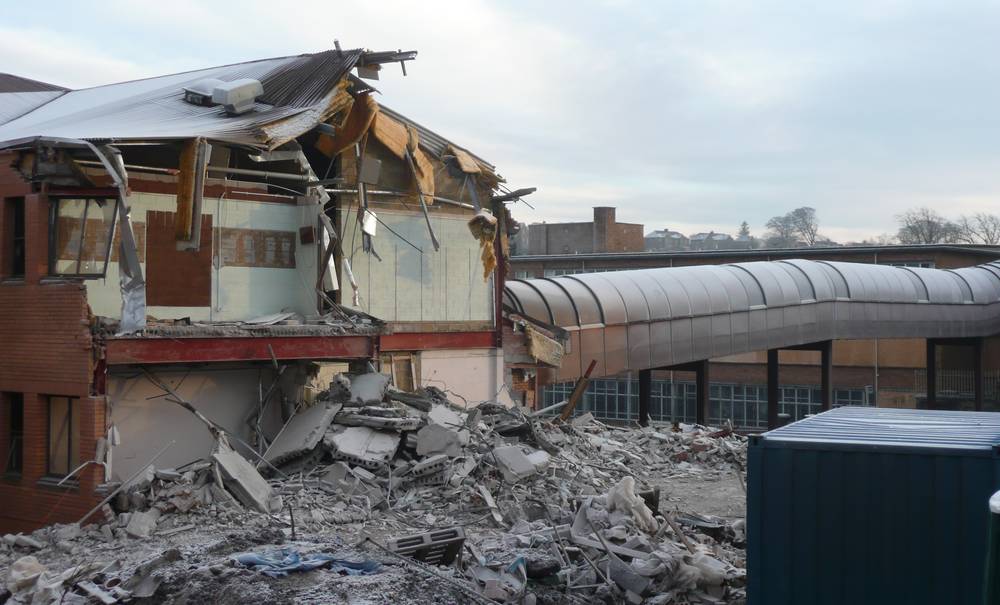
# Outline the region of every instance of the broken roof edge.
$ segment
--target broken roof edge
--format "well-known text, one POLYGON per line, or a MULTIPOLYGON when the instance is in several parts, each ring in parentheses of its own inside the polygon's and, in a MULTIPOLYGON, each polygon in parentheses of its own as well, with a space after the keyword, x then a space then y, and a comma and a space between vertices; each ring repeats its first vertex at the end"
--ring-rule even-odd
POLYGON ((467 148, 452 141, 423 125, 380 102, 378 102, 379 109, 384 112, 390 117, 396 120, 414 127, 418 132, 420 139, 420 144, 439 157, 448 145, 452 145, 465 151, 470 154, 473 158, 482 163, 495 173, 497 166, 484 159, 467 148))

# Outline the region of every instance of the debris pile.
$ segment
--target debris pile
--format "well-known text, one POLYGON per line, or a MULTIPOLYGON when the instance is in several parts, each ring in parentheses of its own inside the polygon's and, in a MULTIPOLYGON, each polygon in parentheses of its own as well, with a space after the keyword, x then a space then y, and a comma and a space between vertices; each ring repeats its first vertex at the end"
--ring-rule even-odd
POLYGON ((608 426, 586 414, 566 422, 489 402, 466 409, 450 404, 446 393, 431 386, 409 394, 391 388, 388 375, 337 375, 326 392, 298 411, 260 452, 231 447, 222 433, 213 456, 176 469, 148 469, 116 489, 88 525, 51 526, 28 535, 4 536, 0 557, 6 588, 15 603, 116 602, 149 595, 163 602, 183 602, 196 590, 203 600, 214 594, 257 601, 303 598, 290 584, 266 584, 273 576, 324 568, 337 582, 308 585, 309 594, 322 602, 325 589, 361 595, 377 586, 395 595, 385 602, 422 602, 431 594, 440 602, 512 602, 742 603, 744 599, 743 520, 727 520, 661 507, 661 494, 671 494, 669 476, 710 474, 742 477, 746 453, 745 439, 729 430, 684 425, 639 428, 608 426))

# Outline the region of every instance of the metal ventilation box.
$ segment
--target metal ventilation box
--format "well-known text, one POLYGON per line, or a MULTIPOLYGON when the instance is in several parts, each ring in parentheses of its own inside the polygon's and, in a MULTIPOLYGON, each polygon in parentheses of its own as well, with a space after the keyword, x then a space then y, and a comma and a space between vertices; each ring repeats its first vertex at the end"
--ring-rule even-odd
POLYGON ((990 495, 1000 487, 1000 414, 855 407, 841 407, 751 438, 748 455, 748 605, 874 604, 981 605, 982 599, 990 495))

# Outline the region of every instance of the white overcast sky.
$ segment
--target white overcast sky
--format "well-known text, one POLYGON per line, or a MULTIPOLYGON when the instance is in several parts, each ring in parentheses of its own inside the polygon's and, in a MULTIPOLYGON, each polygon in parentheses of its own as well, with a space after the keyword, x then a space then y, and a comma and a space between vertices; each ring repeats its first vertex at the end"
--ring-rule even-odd
POLYGON ((55 2, 6 5, 0 27, 0 70, 71 87, 82 87, 246 60, 330 49, 336 37, 344 47, 419 50, 404 79, 396 67, 387 67, 378 86, 387 104, 495 163, 512 187, 538 186, 531 208, 517 204, 514 215, 522 222, 588 220, 594 205, 617 205, 619 220, 644 223, 647 231, 667 227, 685 232, 708 230, 734 232, 743 219, 760 235, 767 218, 806 204, 817 208, 822 233, 844 242, 895 231, 895 214, 923 204, 951 216, 979 211, 1000 212, 1000 3, 857 0, 826 2, 713 1, 627 2, 334 1, 196 2, 192 0, 55 2))

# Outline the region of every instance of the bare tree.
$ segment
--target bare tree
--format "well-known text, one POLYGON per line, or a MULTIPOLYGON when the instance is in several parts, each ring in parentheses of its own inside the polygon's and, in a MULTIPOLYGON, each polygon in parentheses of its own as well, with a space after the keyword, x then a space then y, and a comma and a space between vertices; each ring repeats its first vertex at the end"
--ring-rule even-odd
POLYGON ((959 227, 928 207, 915 208, 895 217, 900 226, 897 236, 901 244, 921 244, 952 243, 958 240, 959 227))
POLYGON ((957 222, 957 240, 965 243, 993 245, 1000 244, 1000 216, 984 213, 978 213, 971 216, 962 216, 957 222))
POLYGON ((800 207, 790 212, 791 221, 798 236, 810 247, 816 244, 818 237, 818 223, 815 209, 811 207, 800 207))
POLYGON ((796 237, 797 233, 796 226, 790 212, 784 215, 772 217, 765 225, 768 229, 767 240, 768 247, 793 247, 797 241, 796 237))

